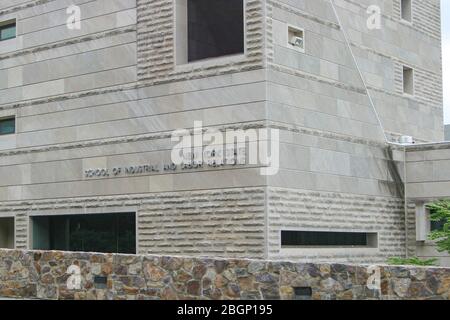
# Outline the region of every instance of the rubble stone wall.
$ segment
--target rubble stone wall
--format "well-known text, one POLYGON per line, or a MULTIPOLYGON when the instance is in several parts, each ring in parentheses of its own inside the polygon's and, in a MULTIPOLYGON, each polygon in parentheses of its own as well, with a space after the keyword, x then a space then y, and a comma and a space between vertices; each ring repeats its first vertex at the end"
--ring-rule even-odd
POLYGON ((296 288, 311 288, 311 299, 321 300, 340 299, 450 299, 450 269, 440 268, 433 268, 378 266, 381 282, 380 290, 368 288, 367 283, 373 269, 363 265, 317 264, 250 260, 157 256, 145 255, 131 255, 42 251, 0 250, 0 297, 14 297, 48 299, 96 299, 100 300, 113 299, 296 299, 296 288), (69 267, 76 272, 80 271, 80 276, 67 274, 69 267), (72 289, 68 282, 76 287, 77 283, 76 276, 80 281, 78 289, 72 289))

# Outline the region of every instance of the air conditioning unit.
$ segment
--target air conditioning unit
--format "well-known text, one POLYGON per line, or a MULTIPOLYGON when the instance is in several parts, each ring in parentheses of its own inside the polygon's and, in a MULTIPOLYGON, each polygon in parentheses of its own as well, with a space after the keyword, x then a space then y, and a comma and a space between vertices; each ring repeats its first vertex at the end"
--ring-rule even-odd
POLYGON ((415 142, 412 136, 401 136, 399 139, 399 143, 402 144, 407 145, 414 144, 415 142))
POLYGON ((292 36, 290 39, 289 43, 293 46, 300 48, 303 48, 304 46, 304 39, 302 37, 296 36, 292 36))

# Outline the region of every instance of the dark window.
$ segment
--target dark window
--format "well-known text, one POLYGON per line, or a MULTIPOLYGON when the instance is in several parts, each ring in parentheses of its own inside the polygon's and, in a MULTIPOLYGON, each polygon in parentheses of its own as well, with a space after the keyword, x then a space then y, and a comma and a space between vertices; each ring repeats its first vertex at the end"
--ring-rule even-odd
POLYGON ((412 0, 401 0, 401 15, 402 19, 411 22, 412 20, 412 0))
POLYGON ((94 284, 95 288, 100 289, 106 289, 107 287, 107 277, 105 276, 94 276, 94 284))
POLYGON ((444 228, 445 222, 444 220, 441 220, 437 221, 430 221, 430 227, 431 231, 442 231, 444 228))
POLYGON ((405 66, 403 68, 403 89, 404 93, 406 93, 412 95, 414 94, 414 72, 412 68, 405 66))
POLYGON ((436 215, 436 211, 435 210, 431 208, 429 211, 430 216, 430 231, 443 231, 446 223, 446 220, 442 219, 437 221, 431 220, 432 217, 436 215))
POLYGON ((113 213, 111 214, 71 215, 55 216, 33 217, 33 249, 48 250, 79 251, 86 252, 127 253, 133 254, 136 253, 136 234, 135 213, 113 213))
POLYGON ((207 58, 217 57, 226 55, 244 53, 244 19, 243 0, 188 0, 188 61, 190 62, 207 58))
POLYGON ((14 234, 15 234, 14 230, 15 226, 14 219, 13 217, 9 217, 5 218, 0 218, 0 248, 12 249, 15 247, 14 238, 14 234))
POLYGON ((282 246, 289 247, 303 246, 308 247, 320 246, 329 247, 337 246, 348 247, 376 247, 377 236, 376 233, 339 232, 304 231, 282 231, 281 238, 282 246))
POLYGON ((3 26, 0 22, 0 41, 11 39, 16 37, 16 25, 15 21, 13 22, 8 22, 3 24, 3 26))
POLYGON ((297 300, 311 300, 312 294, 312 288, 310 287, 294 287, 294 299, 297 300))
POLYGON ((10 118, 0 119, 0 135, 13 134, 15 133, 15 118, 14 117, 10 118))

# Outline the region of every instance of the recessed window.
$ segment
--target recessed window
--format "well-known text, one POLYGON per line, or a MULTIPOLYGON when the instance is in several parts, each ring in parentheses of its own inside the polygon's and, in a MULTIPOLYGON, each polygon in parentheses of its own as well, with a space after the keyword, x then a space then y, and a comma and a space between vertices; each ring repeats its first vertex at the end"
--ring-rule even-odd
POLYGON ((412 21, 412 0, 401 0, 401 16, 403 20, 410 22, 412 21))
POLYGON ((0 119, 0 135, 14 134, 15 132, 15 117, 10 117, 6 118, 0 119))
POLYGON ((311 300, 312 298, 312 288, 310 287, 294 287, 294 300, 311 300))
POLYGON ((439 220, 436 221, 431 219, 431 215, 432 217, 435 213, 436 212, 432 209, 427 209, 427 215, 426 215, 430 222, 429 227, 430 225, 430 231, 443 231, 446 223, 445 219, 439 220))
POLYGON ((407 94, 413 95, 414 93, 414 72, 412 68, 405 66, 403 66, 403 92, 407 94))
POLYGON ((282 247, 373 247, 377 247, 377 233, 347 232, 334 232, 312 231, 281 231, 281 243, 282 247))
POLYGON ((16 36, 16 24, 15 20, 10 20, 12 21, 0 22, 0 41, 2 41, 15 38, 16 36))
POLYGON ((0 248, 7 249, 12 249, 15 247, 14 244, 14 218, 12 217, 8 217, 6 218, 0 218, 0 248))
POLYGON ((121 253, 136 254, 136 232, 135 213, 112 213, 110 214, 94 214, 72 215, 48 216, 37 216, 32 218, 32 229, 33 249, 44 250, 54 250, 73 251, 90 252, 121 253))
POLYGON ((442 220, 438 220, 440 221, 430 221, 430 230, 433 231, 443 231, 446 221, 442 220))
POLYGON ((96 289, 106 289, 107 287, 107 277, 105 276, 100 276, 96 275, 95 277, 94 275, 94 285, 96 289))
POLYGON ((177 63, 180 64, 211 58, 244 53, 244 0, 177 0, 176 7, 176 39, 177 63))
POLYGON ((290 26, 288 26, 288 46, 293 49, 297 50, 303 53, 305 49, 305 45, 304 30, 290 26))

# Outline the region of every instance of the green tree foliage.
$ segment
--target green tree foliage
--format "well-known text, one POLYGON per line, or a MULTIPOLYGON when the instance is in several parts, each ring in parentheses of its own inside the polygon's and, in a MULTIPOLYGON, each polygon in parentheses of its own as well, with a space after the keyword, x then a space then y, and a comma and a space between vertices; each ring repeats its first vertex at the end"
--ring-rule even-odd
POLYGON ((436 266, 437 264, 437 259, 432 259, 422 260, 417 257, 405 258, 404 258, 393 257, 388 259, 388 264, 393 265, 405 265, 426 266, 436 266))
MULTIPOLYGON (((431 221, 436 222, 440 226, 438 230, 433 230, 430 232, 429 239, 435 241, 439 252, 446 252, 450 253, 450 200, 439 200, 427 205, 427 208, 430 212, 430 217, 431 221)), ((388 259, 388 264, 395 265, 408 265, 429 266, 436 265, 437 259, 422 260, 416 257, 404 258, 393 257, 388 259)))
POLYGON ((430 211, 431 221, 442 222, 443 227, 439 230, 435 230, 430 233, 429 238, 432 240, 436 241, 438 251, 441 252, 447 251, 446 252, 450 253, 450 200, 440 200, 430 204, 426 206, 430 211))

